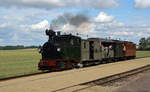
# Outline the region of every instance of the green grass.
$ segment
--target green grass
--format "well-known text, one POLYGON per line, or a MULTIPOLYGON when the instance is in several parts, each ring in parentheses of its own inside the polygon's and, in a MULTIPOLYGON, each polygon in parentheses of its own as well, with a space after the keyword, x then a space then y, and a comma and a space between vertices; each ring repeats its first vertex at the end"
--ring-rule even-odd
MULTIPOLYGON (((0 50, 0 79, 14 76, 29 74, 40 72, 39 70, 38 72, 38 63, 41 58, 41 56, 36 49, 28 49, 24 50, 0 50)), ((137 51, 137 57, 139 57, 150 56, 150 51, 137 51)))
POLYGON ((24 50, 0 50, 0 79, 2 78, 6 78, 8 77, 21 75, 34 73, 39 72, 38 69, 38 63, 41 57, 37 50, 35 49, 28 49, 24 50))
POLYGON ((150 51, 136 51, 136 57, 141 57, 150 56, 150 51))

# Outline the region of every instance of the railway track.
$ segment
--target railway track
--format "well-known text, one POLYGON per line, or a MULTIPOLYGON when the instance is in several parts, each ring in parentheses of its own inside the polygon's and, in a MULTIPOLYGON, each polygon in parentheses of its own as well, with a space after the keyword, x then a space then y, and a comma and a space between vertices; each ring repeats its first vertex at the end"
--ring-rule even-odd
POLYGON ((146 66, 135 69, 125 72, 113 75, 98 79, 94 80, 84 83, 83 83, 76 85, 70 86, 63 88, 51 91, 52 92, 67 92, 69 89, 69 92, 79 92, 84 90, 95 86, 100 85, 114 81, 119 80, 119 79, 127 77, 133 75, 146 71, 150 69, 150 65, 146 65, 146 66))
MULTIPOLYGON (((49 71, 44 71, 46 72, 41 72, 29 74, 16 76, 9 77, 1 79, 0 80, 1 81, 5 81, 18 78, 27 77, 38 75, 49 73, 51 72, 49 71)), ((134 59, 138 59, 143 58, 150 57, 150 56, 147 56, 145 57, 138 57, 134 59)), ((114 61, 113 63, 115 63, 114 61)), ((86 67, 87 67, 87 66, 86 65, 86 67)))

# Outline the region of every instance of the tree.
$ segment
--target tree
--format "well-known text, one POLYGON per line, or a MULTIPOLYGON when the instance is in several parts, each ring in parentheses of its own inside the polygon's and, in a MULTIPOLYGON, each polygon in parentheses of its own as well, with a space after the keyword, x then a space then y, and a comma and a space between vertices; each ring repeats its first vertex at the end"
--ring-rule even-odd
POLYGON ((147 45, 150 45, 150 37, 148 37, 147 40, 147 45))
POLYGON ((139 42, 139 48, 143 50, 146 49, 147 43, 146 38, 141 38, 139 42))

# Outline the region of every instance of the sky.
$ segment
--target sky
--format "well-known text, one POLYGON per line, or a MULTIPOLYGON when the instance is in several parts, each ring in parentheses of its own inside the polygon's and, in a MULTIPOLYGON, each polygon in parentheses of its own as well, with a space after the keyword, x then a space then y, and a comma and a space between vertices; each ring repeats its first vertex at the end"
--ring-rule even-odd
POLYGON ((113 39, 119 39, 124 40, 131 41, 137 44, 139 43, 139 39, 143 37, 150 37, 150 0, 0 0, 0 46, 13 45, 23 45, 27 46, 32 45, 41 45, 49 39, 45 34, 45 29, 48 29, 52 24, 52 28, 56 31, 60 31, 63 33, 72 33, 74 34, 79 33, 81 37, 93 37, 106 38, 110 37, 113 39), (57 24, 56 22, 57 19, 57 24))

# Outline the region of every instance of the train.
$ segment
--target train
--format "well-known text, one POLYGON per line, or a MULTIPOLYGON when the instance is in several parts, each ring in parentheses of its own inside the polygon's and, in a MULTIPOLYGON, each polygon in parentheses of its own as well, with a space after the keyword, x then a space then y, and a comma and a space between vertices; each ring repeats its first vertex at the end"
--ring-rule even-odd
POLYGON ((136 56, 136 44, 132 43, 134 42, 117 40, 110 39, 96 38, 89 38, 83 39, 79 36, 78 35, 66 34, 62 34, 59 32, 55 32, 54 30, 50 29, 46 29, 45 34, 49 37, 47 42, 44 43, 41 47, 39 52, 41 53, 42 58, 41 58, 39 63, 38 64, 38 69, 43 71, 45 70, 54 71, 67 69, 78 68, 97 64, 106 63, 124 60, 130 59, 134 59, 136 56))

